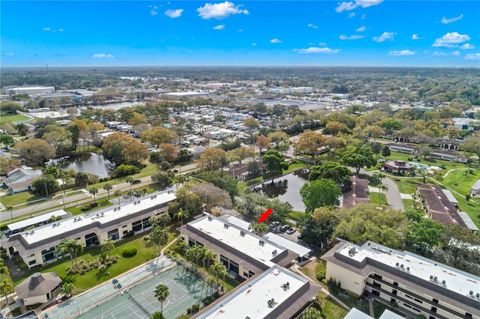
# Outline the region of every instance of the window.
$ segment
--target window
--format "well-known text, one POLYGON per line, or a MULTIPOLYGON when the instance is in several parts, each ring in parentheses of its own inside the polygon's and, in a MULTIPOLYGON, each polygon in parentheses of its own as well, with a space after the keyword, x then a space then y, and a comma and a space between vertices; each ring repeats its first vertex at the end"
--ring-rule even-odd
POLYGON ((47 262, 56 258, 56 252, 55 247, 51 247, 50 249, 46 249, 41 251, 43 262, 47 262))
POLYGON ((119 239, 119 234, 118 229, 115 229, 111 230, 107 232, 107 236, 109 240, 113 240, 114 241, 119 239))
POLYGON ((375 287, 381 288, 381 284, 375 281, 373 283, 374 288, 375 287))
POLYGON ((414 298, 415 301, 421 304, 424 303, 422 301, 416 298, 414 298))
POLYGON ((383 277, 381 275, 375 274, 373 275, 374 279, 382 280, 383 277))
POLYGON ((30 261, 29 261, 28 265, 32 266, 32 265, 36 264, 36 260, 32 260, 30 261))
POLYGON ((432 299, 433 303, 437 304, 440 302, 436 299, 434 298, 432 299))
POLYGON ((398 287, 398 282, 393 282, 393 286, 398 287))
POLYGON ((393 295, 397 295, 397 290, 393 290, 392 293, 393 295))
POLYGON ((373 288, 372 293, 373 295, 380 296, 380 292, 374 289, 373 288))
POLYGON ((132 223, 132 230, 135 232, 141 231, 142 229, 142 221, 140 220, 138 221, 136 221, 132 223))
POLYGON ((468 313, 466 313, 465 316, 465 318, 471 319, 472 318, 472 314, 468 313))
POLYGON ((437 308, 432 306, 431 309, 432 312, 436 313, 437 309, 437 308))

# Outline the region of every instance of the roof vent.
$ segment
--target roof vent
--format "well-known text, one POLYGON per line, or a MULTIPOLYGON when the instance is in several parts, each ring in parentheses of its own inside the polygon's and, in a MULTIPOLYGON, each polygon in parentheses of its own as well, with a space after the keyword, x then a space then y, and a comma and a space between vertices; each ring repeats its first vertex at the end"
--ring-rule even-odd
POLYGON ((212 221, 214 219, 210 216, 207 217, 208 221, 212 221))
POLYGON ((277 250, 273 250, 272 252, 272 256, 276 256, 277 254, 277 250))
POLYGON ((399 267, 400 263, 399 265, 399 262, 396 262, 396 267, 399 267))
POLYGON ((274 298, 271 298, 267 303, 269 308, 273 308, 274 307, 276 303, 274 298))
POLYGON ((263 240, 259 240, 259 244, 260 246, 264 246, 265 242, 263 240))
POLYGON ((435 275, 433 279, 436 283, 438 281, 438 277, 436 276, 435 275))
POLYGON ((225 223, 224 226, 225 229, 228 229, 229 227, 229 225, 225 223))
POLYGON ((446 280, 442 280, 442 285, 445 286, 446 286, 446 280))
POLYGON ((471 289, 469 293, 471 295, 469 296, 474 296, 474 293, 471 289))
POLYGON ((245 235, 245 233, 242 229, 240 232, 240 236, 244 237, 245 235))
MULTIPOLYGON (((433 275, 430 275, 430 280, 433 280, 434 279, 433 275)), ((472 291, 472 293, 473 293, 473 292, 472 291)))
POLYGON ((476 293, 477 300, 478 299, 480 299, 480 293, 476 293))

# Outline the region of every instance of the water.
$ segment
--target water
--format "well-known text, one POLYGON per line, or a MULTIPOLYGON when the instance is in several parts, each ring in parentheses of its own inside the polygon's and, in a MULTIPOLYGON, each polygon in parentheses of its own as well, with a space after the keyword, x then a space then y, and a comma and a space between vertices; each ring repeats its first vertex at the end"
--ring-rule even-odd
POLYGON ((300 190, 304 184, 308 181, 305 177, 301 177, 299 173, 292 173, 275 179, 272 185, 271 180, 266 182, 262 185, 262 189, 264 193, 270 197, 277 198, 285 202, 290 203, 295 211, 305 211, 306 208, 303 202, 300 194, 300 190))
POLYGON ((113 103, 98 105, 90 105, 90 107, 94 108, 103 109, 107 109, 118 110, 124 108, 130 107, 135 105, 144 104, 146 103, 139 101, 136 102, 125 102, 113 103))
POLYGON ((102 178, 109 177, 110 170, 114 167, 113 163, 106 159, 103 155, 94 153, 90 153, 85 156, 78 157, 75 161, 69 163, 63 168, 72 169, 77 172, 82 172, 87 173, 94 174, 102 178))

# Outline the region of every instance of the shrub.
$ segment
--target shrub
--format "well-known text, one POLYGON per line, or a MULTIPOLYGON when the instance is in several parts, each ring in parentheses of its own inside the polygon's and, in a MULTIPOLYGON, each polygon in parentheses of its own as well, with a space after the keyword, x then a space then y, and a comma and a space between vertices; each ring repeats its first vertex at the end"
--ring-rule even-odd
POLYGON ((81 211, 87 211, 92 209, 98 206, 98 203, 97 202, 93 203, 94 202, 90 203, 89 203, 85 205, 80 208, 81 211))
POLYGON ((137 248, 132 246, 128 246, 123 249, 122 254, 123 257, 128 258, 135 256, 137 253, 137 248))
POLYGON ((115 176, 118 177, 126 176, 136 174, 140 172, 139 168, 133 165, 123 164, 117 167, 115 171, 115 176))

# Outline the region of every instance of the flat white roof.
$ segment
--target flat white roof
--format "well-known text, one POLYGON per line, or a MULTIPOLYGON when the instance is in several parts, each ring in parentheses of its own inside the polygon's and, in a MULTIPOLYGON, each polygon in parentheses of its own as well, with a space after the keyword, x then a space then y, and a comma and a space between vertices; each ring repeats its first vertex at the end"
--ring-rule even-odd
POLYGON ((32 244, 49 238, 55 236, 99 222, 101 225, 147 209, 175 200, 176 196, 174 192, 166 192, 161 194, 153 195, 141 200, 137 205, 133 202, 123 205, 118 211, 118 206, 112 206, 107 209, 92 213, 74 216, 55 223, 49 224, 21 234, 28 244, 32 244))
POLYGON ((68 213, 62 209, 40 215, 30 218, 14 223, 7 225, 8 229, 12 231, 29 227, 29 226, 34 225, 48 221, 52 216, 61 217, 68 215, 68 213))
POLYGON ((351 308, 351 309, 344 318, 345 319, 372 319, 374 318, 370 316, 361 311, 356 308, 351 308))
POLYGON ((270 241, 279 245, 297 254, 301 257, 307 256, 311 251, 311 250, 288 239, 276 234, 270 232, 263 236, 265 238, 270 241))
POLYGON ((247 285, 241 287, 234 291, 223 300, 196 318, 201 319, 243 319, 247 318, 256 319, 261 319, 267 316, 281 304, 287 301, 291 296, 308 282, 308 280, 283 268, 278 266, 274 266, 255 278, 247 285), (274 299, 275 305, 269 308, 268 301, 274 299), (290 287, 287 290, 281 287, 288 282, 290 287))
POLYGON ((337 252, 357 262, 362 262, 367 257, 392 268, 396 268, 421 279, 435 283, 455 293, 466 296, 470 296, 470 290, 475 294, 480 292, 480 277, 470 274, 448 266, 423 257, 406 251, 400 251, 392 249, 382 245, 371 242, 366 242, 363 246, 358 246, 350 243, 337 252), (436 282, 430 279, 430 275, 437 278, 436 282), (441 284, 445 279, 445 285, 441 284))
POLYGON ((257 260, 270 267, 274 265, 270 260, 276 256, 272 253, 275 251, 279 254, 285 250, 285 249, 270 242, 261 237, 249 232, 226 221, 207 214, 207 215, 189 223, 189 225, 237 250, 257 260), (263 241, 263 245, 260 245, 260 241, 263 241), (241 231, 243 231, 243 236, 241 235, 241 231))
POLYGON ((222 215, 221 218, 234 225, 243 229, 247 231, 250 231, 250 223, 247 222, 241 219, 231 215, 222 215))

